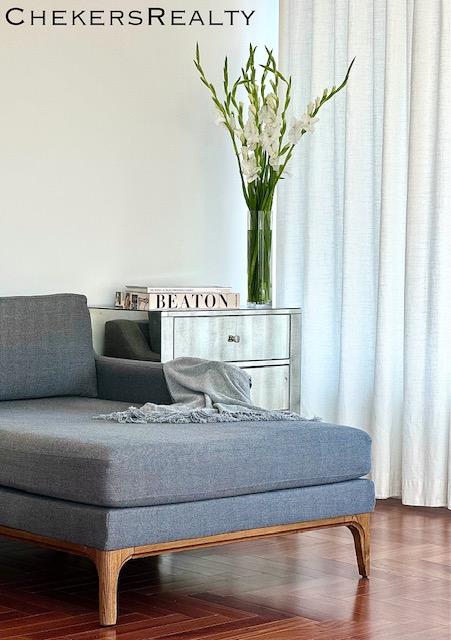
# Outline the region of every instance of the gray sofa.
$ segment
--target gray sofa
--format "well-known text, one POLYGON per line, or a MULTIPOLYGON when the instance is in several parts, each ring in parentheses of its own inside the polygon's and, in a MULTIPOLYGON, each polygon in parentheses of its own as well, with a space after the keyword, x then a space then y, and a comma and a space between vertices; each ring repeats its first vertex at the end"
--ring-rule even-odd
POLYGON ((369 515, 374 505, 373 482, 362 478, 370 469, 370 438, 361 430, 328 424, 311 422, 162 425, 127 425, 92 420, 93 416, 152 400, 158 403, 171 403, 160 363, 95 356, 93 352, 89 314, 84 296, 61 294, 49 296, 0 298, 0 534, 90 557, 96 564, 99 576, 100 624, 115 624, 119 568, 131 558, 325 526, 346 525, 354 535, 359 571, 365 577, 369 567, 369 515))

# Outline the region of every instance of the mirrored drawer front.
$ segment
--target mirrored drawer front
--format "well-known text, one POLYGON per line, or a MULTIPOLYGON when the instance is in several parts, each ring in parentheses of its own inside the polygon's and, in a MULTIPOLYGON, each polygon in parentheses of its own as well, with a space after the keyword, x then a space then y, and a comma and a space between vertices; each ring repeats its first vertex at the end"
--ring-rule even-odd
POLYGON ((224 317, 217 316, 205 317, 183 317, 174 319, 174 357, 190 356, 230 362, 256 360, 285 359, 289 358, 289 347, 290 319, 289 315, 266 315, 232 316, 228 315, 224 317))
POLYGON ((251 399, 253 403, 266 409, 272 409, 283 410, 289 408, 289 365, 271 366, 248 368, 242 368, 248 372, 252 379, 251 399))

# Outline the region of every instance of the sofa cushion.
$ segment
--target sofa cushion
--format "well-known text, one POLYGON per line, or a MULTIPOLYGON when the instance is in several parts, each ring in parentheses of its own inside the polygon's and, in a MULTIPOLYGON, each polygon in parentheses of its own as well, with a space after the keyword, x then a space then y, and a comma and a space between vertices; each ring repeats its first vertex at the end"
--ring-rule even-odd
POLYGON ((350 480, 364 475, 370 470, 370 437, 362 430, 316 422, 248 422, 205 424, 122 424, 91 420, 93 415, 123 409, 127 403, 84 398, 56 398, 0 403, 0 485, 47 496, 107 507, 143 506, 194 501, 350 480))
POLYGON ((95 363, 92 342, 90 318, 85 297, 81 295, 69 294, 56 295, 0 298, 0 400, 19 399, 58 396, 95 396, 97 392, 95 363))

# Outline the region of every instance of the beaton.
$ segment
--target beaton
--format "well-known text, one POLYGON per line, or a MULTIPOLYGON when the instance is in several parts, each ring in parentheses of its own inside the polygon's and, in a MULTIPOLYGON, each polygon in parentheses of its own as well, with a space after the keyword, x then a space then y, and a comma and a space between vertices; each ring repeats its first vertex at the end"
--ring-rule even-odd
POLYGON ((232 10, 211 10, 207 11, 175 9, 171 10, 155 7, 137 10, 79 10, 55 9, 51 10, 37 9, 26 9, 19 7, 11 7, 5 11, 4 18, 7 24, 15 26, 27 25, 32 26, 121 26, 186 26, 248 26, 256 11, 232 10))

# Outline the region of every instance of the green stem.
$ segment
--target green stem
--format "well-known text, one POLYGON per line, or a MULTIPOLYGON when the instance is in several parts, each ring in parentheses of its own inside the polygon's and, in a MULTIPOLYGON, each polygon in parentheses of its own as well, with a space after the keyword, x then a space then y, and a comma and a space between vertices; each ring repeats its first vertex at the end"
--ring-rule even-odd
POLYGON ((249 211, 248 250, 248 301, 257 304, 267 304, 271 302, 271 252, 272 246, 271 211, 254 211, 249 211))

